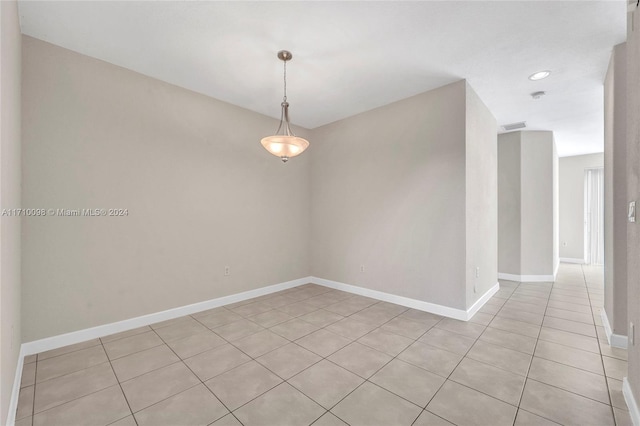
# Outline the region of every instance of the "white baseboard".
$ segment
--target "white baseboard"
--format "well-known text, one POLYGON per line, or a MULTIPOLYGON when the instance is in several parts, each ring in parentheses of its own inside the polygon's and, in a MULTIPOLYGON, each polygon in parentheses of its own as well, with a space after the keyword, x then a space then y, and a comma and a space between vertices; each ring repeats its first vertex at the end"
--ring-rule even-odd
POLYGON ((313 283, 359 295, 408 307, 464 321, 468 321, 499 289, 499 284, 497 283, 477 300, 471 308, 464 310, 445 306, 379 291, 316 277, 311 277, 311 282, 313 283))
POLYGON ((21 385, 21 381, 25 355, 23 345, 21 348, 18 359, 16 369, 12 391, 8 410, 6 426, 14 426, 15 422, 15 417, 17 409, 18 402, 21 385))
POLYGON ((490 298, 498 292, 500 288, 500 284, 496 282, 496 284, 481 296, 467 311, 467 320, 470 320, 485 304, 490 298))
POLYGON ((585 260, 584 259, 572 258, 562 258, 561 256, 560 261, 560 262, 565 263, 585 264, 586 264, 585 260))
POLYGON ((30 355, 101 337, 120 332, 183 316, 234 303, 302 285, 311 282, 311 276, 235 294, 209 300, 125 320, 68 333, 21 344, 25 355, 30 355))
POLYGON ((146 315, 38 340, 22 344, 16 369, 7 422, 8 426, 14 426, 24 360, 26 356, 109 335, 199 312, 299 286, 308 283, 312 283, 416 309, 464 321, 471 319, 480 308, 500 289, 498 282, 486 292, 467 310, 458 309, 369 289, 315 277, 306 277, 257 289, 146 315))
POLYGON ((623 380, 622 392, 626 403, 629 410, 630 417, 634 426, 640 426, 640 409, 638 405, 634 396, 627 377, 624 377, 623 380))
POLYGON ((607 339, 608 342, 611 347, 626 349, 628 348, 628 337, 624 335, 614 334, 611 327, 608 317, 604 308, 601 311, 601 316, 607 339))
POLYGON ((519 275, 504 273, 498 273, 498 278, 500 279, 519 282, 554 282, 555 280, 554 275, 519 275))

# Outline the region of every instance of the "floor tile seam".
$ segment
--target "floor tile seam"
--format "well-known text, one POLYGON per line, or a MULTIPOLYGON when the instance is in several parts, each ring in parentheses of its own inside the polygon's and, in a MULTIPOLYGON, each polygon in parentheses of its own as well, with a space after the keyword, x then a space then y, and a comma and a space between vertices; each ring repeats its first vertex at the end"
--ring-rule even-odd
MULTIPOLYGON (((602 404, 612 406, 610 395, 609 391, 608 386, 606 387, 607 397, 608 403, 597 399, 585 394, 581 393, 578 391, 565 388, 558 384, 550 383, 546 381, 546 379, 541 378, 537 377, 529 376, 527 377, 533 381, 547 385, 552 387, 557 388, 576 395, 602 403, 602 404)), ((606 381, 606 377, 602 377, 606 381)))
MULTIPOLYGON (((52 360, 61 356, 67 355, 78 352, 82 350, 93 348, 97 346, 101 345, 101 339, 97 338, 99 342, 95 344, 90 346, 72 350, 68 352, 63 353, 42 359, 34 361, 35 362, 42 362, 50 360, 52 360)), ((36 354, 37 356, 49 351, 46 351, 36 354)), ((86 341, 95 340, 93 339, 89 339, 86 341)), ((27 365, 32 364, 30 363, 28 364, 24 364, 27 365)), ((83 342, 78 342, 81 343, 85 343, 83 342)), ((53 349, 51 350, 55 350, 57 349, 53 349)), ((60 349, 62 348, 57 348, 60 349)))
MULTIPOLYGON (((577 347, 573 346, 563 343, 555 341, 549 340, 545 338, 539 338, 538 340, 548 343, 556 344, 567 348, 579 350, 588 353, 598 355, 600 355, 600 353, 591 351, 577 347)), ((571 334, 576 334, 577 336, 589 338, 593 339, 598 340, 598 339, 591 337, 574 333, 571 334)), ((565 331, 563 330, 558 330, 561 331, 565 331)), ((568 332, 566 333, 570 333, 572 332, 568 332)), ((556 330, 558 329, 553 329, 556 330)))
MULTIPOLYGON (((37 359, 38 357, 36 353, 36 361, 34 377, 34 383, 33 398, 31 410, 31 425, 33 426, 34 419, 35 415, 35 403, 36 399, 37 381, 37 374, 38 368, 37 359)), ((17 411, 17 406, 16 408, 16 413, 17 411)))
MULTIPOLYGON (((199 352, 194 353, 186 357, 179 356, 182 361, 186 360, 201 354, 205 352, 219 348, 224 345, 229 343, 220 336, 215 335, 218 337, 223 340, 224 340, 224 343, 219 344, 215 346, 209 347, 204 349, 199 352)), ((171 346, 167 344, 166 345, 170 348, 172 347, 171 346)), ((197 334, 196 335, 188 336, 189 337, 196 336, 197 334)))
MULTIPOLYGON (((536 336, 534 345, 533 352, 529 361, 522 389, 520 393, 517 405, 518 409, 521 405, 527 383, 529 379, 529 375, 534 356, 537 349, 538 343, 540 339, 540 335, 542 330, 542 325, 541 325, 536 336)), ((549 298, 545 306, 543 317, 543 323, 545 314, 549 305, 549 298)), ((517 411, 516 413, 516 418, 514 418, 514 426, 517 416, 517 411)), ((551 286, 551 292, 553 289, 553 283, 551 286)))
MULTIPOLYGON (((63 406, 71 403, 83 398, 93 395, 111 388, 119 387, 122 393, 122 389, 119 385, 119 383, 114 383, 114 384, 98 390, 93 391, 83 395, 64 402, 48 408, 44 410, 37 412, 33 412, 32 419, 49 411, 59 408, 63 406)), ((125 417, 133 414, 129 406, 130 413, 124 416, 125 417)), ((128 402, 125 397, 123 391, 123 395, 128 406, 128 402)))
MULTIPOLYGON (((426 341, 420 340, 429 330, 427 332, 423 333, 424 334, 413 343, 421 343, 432 348, 444 351, 451 354, 458 356, 466 357, 469 352, 477 342, 483 334, 475 338, 451 332, 450 333, 454 334, 474 340, 474 341, 465 352, 464 355, 453 351, 433 344, 426 341)), ((406 351, 411 345, 410 345, 402 351, 398 356, 402 353, 406 351)), ((450 332, 448 330, 440 329, 445 331, 450 332)))
MULTIPOLYGON (((433 416, 437 417, 456 426, 455 424, 441 416, 434 413, 426 408, 422 411, 425 411, 432 415, 433 416)), ((416 418, 412 424, 412 426, 414 425, 417 420, 420 416, 418 416, 418 418, 416 418)), ((421 411, 420 415, 423 413, 421 411)))
MULTIPOLYGON (((519 300, 518 298, 514 298, 510 297, 506 299, 505 298, 505 303, 510 300, 516 302, 523 303, 534 306, 542 306, 541 304, 537 303, 531 303, 527 301, 523 300, 519 300)), ((504 302, 503 304, 500 308, 504 307, 504 302)), ((548 301, 547 302, 548 304, 548 301)))
POLYGON ((165 328, 173 326, 180 324, 180 322, 185 322, 189 319, 185 319, 180 321, 176 321, 175 320, 189 317, 193 319, 190 314, 186 314, 171 319, 150 324, 148 326, 154 331, 165 328), (170 321, 174 321, 173 323, 170 323, 160 326, 156 325, 163 322, 168 322, 170 321))
MULTIPOLYGON (((488 327, 489 328, 500 331, 515 334, 521 336, 527 337, 532 339, 536 339, 537 338, 531 335, 532 334, 527 334, 519 333, 510 329, 500 328, 494 325, 492 327, 491 323, 488 327)), ((522 323, 524 324, 535 327, 534 325, 526 323, 522 323)), ((513 321, 521 322, 522 321, 512 320, 513 321)), ((542 327, 537 327, 540 328, 542 327)))
MULTIPOLYGON (((35 409, 35 387, 34 390, 33 415, 37 415, 44 412, 56 407, 69 403, 82 398, 86 396, 94 394, 104 390, 115 386, 120 384, 115 376, 115 371, 114 376, 115 382, 108 385, 77 396, 68 400, 65 400, 47 408, 36 412, 35 409)), ((113 372, 113 369, 110 370, 113 372)))
POLYGON ((105 426, 110 426, 130 416, 134 421, 134 422, 137 426, 137 420, 136 422, 135 416, 132 415, 134 414, 131 414, 127 415, 109 423, 105 426))
POLYGON ((525 321, 525 320, 507 316, 503 315, 500 315, 500 312, 494 316, 507 319, 517 320, 515 321, 525 322, 525 323, 540 327, 542 326, 542 322, 538 323, 536 323, 529 321, 525 321))
MULTIPOLYGON (((576 320, 572 320, 554 315, 552 314, 548 314, 545 316, 549 317, 559 319, 576 322, 579 323, 589 325, 598 325, 594 322, 588 323, 588 322, 576 320)), ((565 311, 568 312, 572 312, 570 311, 565 311)), ((589 314, 584 314, 587 315, 589 314)))
POLYGON ((151 325, 147 325, 145 326, 135 327, 135 328, 122 331, 123 332, 114 333, 104 336, 98 338, 103 346, 105 345, 103 344, 108 344, 114 342, 127 338, 133 337, 153 330, 150 326, 151 325), (134 330, 146 327, 150 329, 143 331, 131 335, 127 335, 123 336, 107 341, 107 342, 103 341, 103 339, 116 334, 126 333, 133 330, 134 330))
POLYGON ((541 295, 542 294, 538 295, 532 294, 535 292, 515 292, 509 297, 518 296, 528 298, 534 298, 543 300, 548 301, 550 298, 551 294, 549 294, 545 297, 541 295))
MULTIPOLYGON (((471 360, 500 370, 509 373, 522 377, 528 377, 528 370, 526 374, 518 373, 511 370, 509 370, 500 366, 488 363, 488 362, 471 357, 468 353, 463 356, 463 361, 465 357, 471 360)), ((533 355, 518 351, 518 352, 529 356, 531 359, 529 362, 529 367, 533 359, 533 355)), ((484 343, 488 343, 490 342, 486 342, 484 343)), ((509 349, 511 348, 507 348, 505 349, 509 349)))
MULTIPOLYGON (((607 355, 603 354, 600 354, 604 361, 604 358, 609 358, 607 359, 615 360, 627 363, 628 365, 628 360, 621 359, 607 355)), ((616 380, 620 380, 622 379, 618 379, 616 380)))
MULTIPOLYGON (((620 361, 627 362, 628 364, 628 357, 626 358, 619 358, 615 356, 607 355, 600 353, 601 356, 609 358, 620 361)), ((599 345, 602 342, 604 345, 606 341, 602 341, 601 342, 599 338, 598 341, 599 345)), ((605 345, 609 346, 608 344, 605 345)))
MULTIPOLYGON (((551 298, 550 301, 557 302, 571 303, 574 305, 576 305, 586 307, 590 307, 593 306, 589 303, 591 302, 585 302, 589 304, 578 303, 568 302, 566 300, 562 300, 554 298, 551 298)), ((566 298, 570 298, 572 297, 568 297, 566 298)))
MULTIPOLYGON (((585 291, 584 296, 580 296, 575 294, 566 294, 558 293, 550 294, 550 295, 549 299, 552 300, 557 297, 570 299, 579 301, 584 300, 585 302, 590 304, 589 295, 589 293, 585 291)), ((570 303, 578 304, 579 303, 571 302, 570 303)))
MULTIPOLYGON (((554 420, 549 418, 542 414, 538 414, 531 411, 527 409, 523 408, 519 406, 518 409, 519 412, 521 410, 536 416, 540 417, 549 421, 559 426, 564 426, 561 424, 554 420)), ((514 422, 514 426, 515 426, 515 420, 514 422)), ((517 414, 516 417, 517 419, 517 414)))
MULTIPOLYGON (((526 355, 533 356, 533 353, 526 352, 522 350, 509 347, 500 343, 498 343, 486 340, 487 339, 482 339, 484 333, 477 339, 487 343, 495 345, 493 346, 498 346, 503 348, 512 350, 526 355)), ((532 339, 536 339, 533 337, 519 334, 491 327, 492 330, 496 330, 507 333, 513 334, 520 337, 524 337, 532 339)))
MULTIPOLYGON (((271 387, 263 392, 247 401, 233 410, 229 410, 227 406, 223 404, 237 420, 237 417, 234 413, 239 410, 246 406, 255 400, 259 398, 277 387, 282 385, 286 383, 288 385, 294 388, 294 389, 302 394, 326 412, 321 415, 318 418, 330 411, 313 399, 289 383, 285 380, 284 380, 271 387)), ((207 387, 208 390, 216 396, 216 398, 220 400, 211 390, 207 387)))
MULTIPOLYGON (((617 423, 615 416, 615 412, 613 408, 613 402, 611 398, 611 390, 609 386, 609 382, 607 379, 607 372, 605 367, 604 358, 602 354, 600 338, 598 336, 597 329, 594 324, 594 326, 596 333, 596 338, 600 352, 599 354, 602 368, 605 378, 605 384, 607 392, 607 396, 609 401, 609 405, 611 408, 611 413, 615 423, 617 423)), ((595 314, 592 309, 591 308, 593 318, 595 324, 595 314)), ((584 269, 585 268, 581 267, 583 271, 584 275, 584 269)), ((585 285, 586 283, 586 275, 585 277, 585 285)), ((589 302, 590 300, 590 294, 589 296, 589 302)), ((590 302, 590 307, 592 307, 590 302)))
POLYGON ((565 296, 583 298, 587 298, 587 297, 590 293, 587 289, 583 290, 562 288, 557 288, 559 289, 554 289, 552 293, 550 293, 554 295, 565 296))
MULTIPOLYGON (((552 361, 557 363, 560 364, 571 367, 588 372, 604 377, 607 377, 606 374, 601 374, 584 368, 579 367, 575 365, 567 364, 566 362, 562 362, 556 359, 552 359, 538 354, 534 354, 534 357, 540 358, 548 361, 552 361)), ((598 355, 592 352, 582 351, 589 354, 596 355, 598 355)), ((573 348, 572 349, 580 350, 581 349, 573 348)), ((603 369, 603 373, 604 373, 604 367, 603 369)))
MULTIPOLYGON (((505 401, 501 399, 474 388, 467 385, 448 378, 445 382, 450 381, 456 384, 464 387, 471 390, 482 394, 488 397, 501 403, 506 404, 515 409, 514 422, 517 416, 517 412, 519 408, 519 405, 515 405, 511 403, 505 401)), ((452 423, 454 422, 450 420, 444 419, 452 423)), ((524 383, 523 388, 524 390, 524 383)))
POLYGON ((41 384, 46 383, 50 381, 58 379, 77 373, 96 367, 103 364, 109 363, 111 362, 107 359, 106 361, 101 362, 97 364, 91 365, 87 367, 82 368, 78 370, 71 371, 67 373, 57 376, 49 378, 45 380, 39 381, 36 380, 34 384, 41 384))
POLYGON ((595 399, 591 397, 563 388, 559 386, 547 383, 542 381, 538 379, 530 378, 527 379, 556 389, 575 395, 593 402, 595 402, 602 405, 606 407, 612 408, 612 405, 595 399))
MULTIPOLYGON (((469 385, 457 380, 453 378, 448 378, 444 381, 450 381, 475 391, 483 394, 492 398, 496 400, 504 403, 516 408, 516 412, 519 407, 513 403, 504 400, 498 397, 492 395, 482 390, 477 389, 469 385)), ((522 386, 521 394, 523 390, 526 382, 526 376, 517 375, 524 378, 522 386)), ((485 363, 484 363, 486 365, 490 365, 485 363)), ((505 371, 507 370, 502 370, 505 371)), ((515 374, 517 373, 512 373, 515 374)))
POLYGON ((474 323, 469 323, 468 321, 464 323, 467 324, 472 324, 484 327, 484 328, 481 333, 477 336, 472 336, 455 331, 440 327, 438 327, 439 322, 433 325, 427 332, 423 333, 424 334, 419 337, 421 337, 433 328, 437 328, 440 330, 446 331, 453 334, 471 339, 478 340, 478 339, 484 332, 488 326, 480 324, 474 323))
MULTIPOLYGON (((224 339, 224 337, 217 333, 215 330, 217 328, 223 327, 233 323, 238 322, 243 320, 247 320, 249 319, 243 317, 243 318, 238 320, 227 322, 229 323, 220 324, 212 328, 203 323, 198 319, 193 318, 199 323, 205 327, 210 331, 214 333, 220 337, 224 339)), ((260 326, 264 328, 263 326, 252 321, 251 322, 260 326)), ((188 337, 190 336, 185 336, 188 337)))
MULTIPOLYGON (((137 426, 139 424, 138 423, 136 419, 133 415, 133 411, 119 379, 111 362, 107 354, 107 358, 113 374, 116 380, 118 386, 126 403, 130 413, 133 418, 137 426)), ((104 343, 100 340, 104 352, 107 353, 105 347, 104 348, 104 343)))
POLYGON ((336 416, 328 410, 326 410, 325 413, 324 413, 316 419, 311 423, 307 426, 310 426, 317 425, 317 422, 322 418, 328 413, 334 416, 340 420, 344 422, 344 421, 336 416))
MULTIPOLYGON (((543 326, 548 328, 552 328, 552 329, 571 333, 576 334, 587 337, 592 338, 598 339, 597 332, 596 330, 595 335, 596 336, 592 336, 585 334, 573 331, 566 330, 564 329, 558 328, 554 326, 546 324, 543 323, 543 326)), ((584 325, 585 323, 579 323, 577 324, 582 324, 584 325)), ((591 325, 593 324, 585 324, 587 325, 591 325)), ((595 324, 594 326, 594 331, 595 329, 595 324)))
POLYGON ((559 365, 572 368, 578 370, 596 375, 604 378, 608 378, 620 381, 622 380, 612 377, 605 375, 607 374, 602 374, 596 373, 590 370, 573 365, 568 364, 557 360, 544 357, 543 356, 535 355, 534 358, 537 358, 545 361, 552 362, 559 365))
MULTIPOLYGON (((317 362, 300 371, 290 378, 285 380, 288 384, 304 394, 304 393, 288 381, 291 379, 302 373, 304 371, 312 367, 317 364, 323 360, 325 360, 349 372, 350 373, 355 375, 363 380, 363 382, 342 398, 337 402, 329 409, 327 411, 331 412, 331 410, 337 406, 341 402, 345 399, 352 393, 354 392, 365 383, 369 382, 370 383, 381 388, 382 389, 393 394, 402 399, 420 408, 420 406, 393 392, 369 380, 371 378, 393 361, 398 358, 399 355, 405 351, 416 342, 425 334, 432 328, 436 325, 432 326, 418 337, 417 339, 411 339, 414 341, 410 344, 399 353, 397 355, 393 356, 389 354, 378 350, 358 341, 361 338, 380 328, 392 320, 396 318, 406 311, 405 310, 374 329, 368 333, 358 339, 352 341, 348 344, 335 351, 328 355, 317 362), (373 350, 381 353, 391 357, 391 359, 385 363, 366 378, 364 378, 356 373, 349 370, 343 367, 332 361, 329 357, 333 355, 352 343, 357 343, 367 347, 373 350)), ((427 403, 428 404, 435 395, 440 389, 445 382, 446 384, 446 377, 443 383, 434 394, 427 403)), ((436 374, 413 364, 406 362, 409 364, 413 366, 417 367, 432 374, 436 374)), ((325 408, 312 398, 305 394, 309 398, 317 404, 325 408)), ((344 421, 344 420, 339 417, 334 413, 332 412, 337 417, 344 421)), ((401 358, 399 361, 405 362, 401 358)), ((426 404, 425 407, 421 407, 424 411, 426 404)), ((418 417, 422 412, 421 410, 418 417)), ((437 375, 441 378, 442 376, 437 375)), ((394 332, 390 334, 395 334, 394 332)), ((404 335, 400 337, 405 337, 404 335)), ((319 356, 321 355, 315 354, 319 356)))
MULTIPOLYGON (((219 401, 226 410, 230 413, 232 412, 226 405, 223 401, 221 401, 215 393, 213 393, 200 377, 192 370, 190 366, 185 363, 171 347, 168 348, 179 358, 179 362, 181 362, 196 378, 200 383, 198 383, 192 386, 177 393, 171 395, 149 406, 152 406, 167 399, 193 388, 201 384, 219 401)), ((136 411, 139 412, 149 407, 142 408, 144 409, 136 411)), ((162 339, 162 337, 158 335, 159 338, 162 339)), ((243 365, 247 363, 244 363, 240 365, 243 365)), ((163 368, 168 367, 166 366, 164 367, 160 367, 163 368)), ((176 364, 177 363, 173 363, 172 365, 176 364)), ((135 416, 134 414, 134 418, 135 420, 135 416)), ((137 421, 136 419, 136 423, 137 425, 137 421)), ((209 380, 211 379, 206 379, 209 380)), ((218 420, 217 418, 216 421, 218 420)))
POLYGON ((147 347, 140 349, 135 350, 132 352, 128 353, 125 355, 117 356, 119 357, 113 358, 109 357, 109 354, 104 347, 106 356, 110 363, 111 362, 116 361, 126 357, 132 355, 151 349, 161 346, 166 343, 163 341, 148 347, 147 347))

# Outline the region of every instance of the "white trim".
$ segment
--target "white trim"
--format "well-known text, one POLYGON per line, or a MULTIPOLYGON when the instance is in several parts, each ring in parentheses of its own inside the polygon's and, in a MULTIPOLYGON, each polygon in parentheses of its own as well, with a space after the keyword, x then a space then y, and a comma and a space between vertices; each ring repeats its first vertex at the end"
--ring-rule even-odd
POLYGON ((17 409, 18 402, 21 385, 22 374, 24 363, 24 345, 21 345, 20 353, 19 353, 11 396, 9 405, 8 410, 6 426, 14 426, 15 422, 15 417, 17 409))
POLYGON ((334 281, 316 277, 311 277, 312 283, 335 289, 400 305, 464 321, 468 321, 499 289, 499 282, 495 285, 479 298, 469 310, 464 310, 441 305, 383 292, 334 281))
POLYGON ((627 377, 623 378, 622 392, 626 403, 629 410, 629 414, 631 419, 634 426, 640 426, 640 410, 637 403, 635 399, 627 377))
POLYGON ((553 278, 553 282, 555 282, 557 277, 560 264, 560 261, 558 257, 558 261, 557 261, 554 269, 553 278))
POLYGON ((623 349, 628 349, 628 337, 624 335, 614 334, 611 327, 608 317, 604 308, 601 311, 601 316, 607 339, 610 346, 623 349))
POLYGON ((500 279, 519 282, 554 282, 555 280, 554 275, 519 275, 503 273, 498 273, 498 278, 500 279))
POLYGON ((467 311, 467 320, 469 320, 477 313, 479 309, 481 309, 488 300, 499 291, 500 287, 499 281, 497 283, 481 296, 467 311))
POLYGON ((191 314, 256 297, 299 286, 311 282, 311 277, 307 277, 256 289, 192 304, 125 320, 42 339, 25 343, 21 346, 25 355, 30 355, 105 336, 116 333, 191 314))
POLYGON ((74 344, 128 330, 226 305, 299 286, 308 283, 312 283, 361 295, 460 320, 467 321, 500 289, 498 282, 486 292, 467 310, 458 309, 383 292, 310 276, 253 290, 196 303, 159 312, 51 337, 29 342, 22 344, 17 365, 7 421, 7 426, 14 426, 24 360, 26 356, 74 344))
POLYGON ((584 259, 572 258, 565 258, 561 257, 560 260, 560 262, 565 263, 571 263, 582 264, 586 264, 585 260, 584 259))

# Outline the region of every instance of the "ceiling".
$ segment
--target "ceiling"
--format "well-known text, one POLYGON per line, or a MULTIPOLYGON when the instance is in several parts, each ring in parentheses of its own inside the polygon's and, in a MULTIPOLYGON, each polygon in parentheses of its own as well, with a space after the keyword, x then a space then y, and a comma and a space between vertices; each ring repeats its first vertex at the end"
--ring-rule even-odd
POLYGON ((279 118, 282 93, 282 64, 276 57, 277 50, 290 49, 295 56, 288 66, 288 94, 293 122, 307 128, 313 128, 465 78, 497 118, 499 125, 526 120, 528 129, 553 130, 561 157, 603 151, 603 82, 612 48, 626 39, 626 1, 488 1, 286 2, 60 1, 21 1, 19 5, 22 33, 266 115, 279 118), (546 69, 553 71, 549 78, 535 82, 528 80, 529 74, 546 69), (536 101, 529 94, 541 89, 548 94, 536 101))

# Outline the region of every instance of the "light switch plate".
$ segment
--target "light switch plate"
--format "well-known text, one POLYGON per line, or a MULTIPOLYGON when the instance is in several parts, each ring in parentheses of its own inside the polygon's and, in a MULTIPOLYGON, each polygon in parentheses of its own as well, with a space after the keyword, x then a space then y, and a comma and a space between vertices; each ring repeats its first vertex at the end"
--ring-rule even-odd
POLYGON ((628 221, 631 222, 635 222, 635 214, 636 216, 635 209, 636 203, 635 201, 631 201, 630 203, 629 201, 628 217, 628 221))

